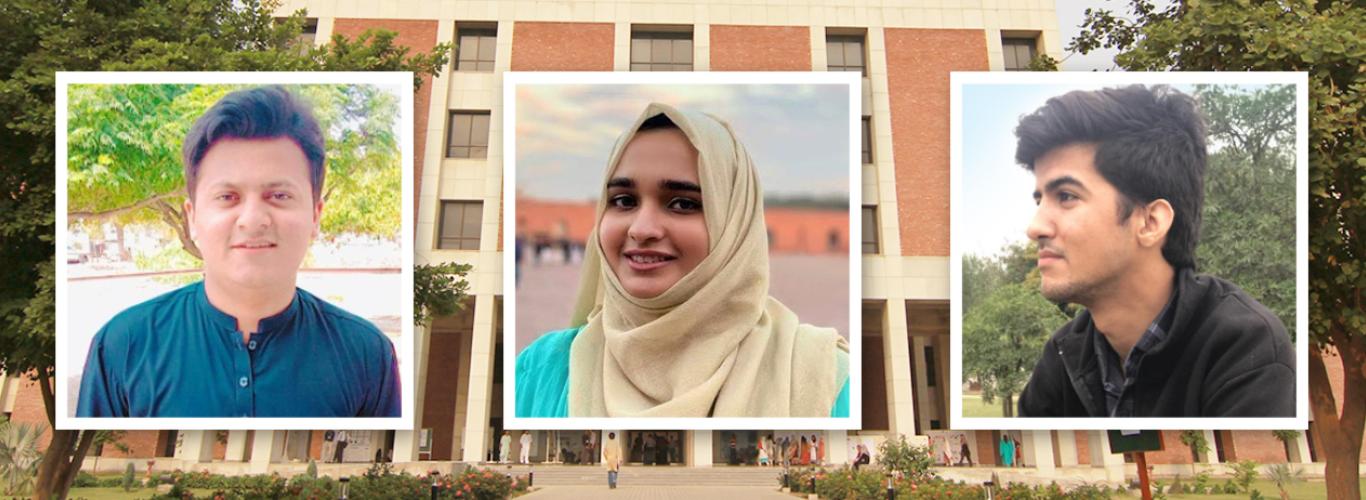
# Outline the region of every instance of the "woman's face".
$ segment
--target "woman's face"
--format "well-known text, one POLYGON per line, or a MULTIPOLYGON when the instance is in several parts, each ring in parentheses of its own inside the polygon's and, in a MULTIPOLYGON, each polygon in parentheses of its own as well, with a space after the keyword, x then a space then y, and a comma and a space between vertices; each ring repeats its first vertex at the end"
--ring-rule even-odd
POLYGON ((607 205, 600 224, 600 240, 609 266, 628 293, 639 298, 653 298, 666 291, 701 262, 709 252, 708 234, 703 213, 703 201, 697 168, 698 154, 681 130, 669 128, 647 130, 636 134, 624 151, 612 178, 608 180, 607 205))

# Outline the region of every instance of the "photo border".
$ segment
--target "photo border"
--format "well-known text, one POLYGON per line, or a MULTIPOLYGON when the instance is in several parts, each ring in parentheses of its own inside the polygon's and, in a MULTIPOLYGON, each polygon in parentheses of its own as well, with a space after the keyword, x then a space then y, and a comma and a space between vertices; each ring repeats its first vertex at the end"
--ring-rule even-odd
MULTIPOLYGON (((504 221, 516 221, 516 89, 523 85, 727 85, 835 84, 847 85, 849 94, 849 274, 849 340, 850 412, 848 417, 799 418, 795 417, 578 417, 544 418, 518 417, 515 412, 515 341, 503 349, 503 425, 508 430, 570 430, 593 429, 640 430, 859 430, 862 426, 862 341, 861 337, 862 267, 860 210, 862 193, 860 152, 862 88, 860 74, 848 72, 510 72, 503 73, 503 161, 507 177, 503 183, 504 221)), ((503 251, 503 327, 505 342, 509 331, 515 340, 516 326, 516 293, 515 274, 506 270, 516 269, 515 252, 503 251)), ((515 248, 515 230, 503 230, 503 248, 515 248)))
POLYGON ((398 142, 402 169, 402 201, 399 239, 401 286, 400 304, 401 336, 397 347, 401 382, 401 412, 399 417, 300 417, 278 418, 254 417, 74 417, 68 403, 70 390, 65 378, 71 368, 64 366, 67 349, 66 316, 69 312, 67 292, 67 265, 65 259, 55 259, 55 317, 56 353, 54 376, 58 382, 55 391, 56 429, 160 430, 165 429, 194 430, 411 430, 415 424, 415 390, 416 383, 415 330, 413 322, 414 214, 413 210, 414 106, 413 72, 56 72, 56 214, 55 248, 58 255, 65 251, 68 235, 68 108, 69 86, 80 84, 201 84, 205 85, 238 84, 360 84, 399 86, 398 142))
POLYGON ((1081 417, 1041 418, 1023 417, 962 417, 962 332, 962 238, 966 231, 960 218, 951 218, 950 268, 951 376, 950 418, 953 430, 1098 430, 1121 429, 1176 430, 1215 428, 1233 430, 1307 429, 1309 420, 1308 399, 1308 213, 1308 75, 1304 72, 992 72, 951 72, 950 173, 951 213, 959 212, 963 203, 962 154, 962 86, 972 84, 1031 85, 1218 84, 1286 84, 1295 86, 1296 234, 1296 338, 1295 347, 1296 377, 1296 412, 1294 417, 1137 417, 1127 418, 1081 417))

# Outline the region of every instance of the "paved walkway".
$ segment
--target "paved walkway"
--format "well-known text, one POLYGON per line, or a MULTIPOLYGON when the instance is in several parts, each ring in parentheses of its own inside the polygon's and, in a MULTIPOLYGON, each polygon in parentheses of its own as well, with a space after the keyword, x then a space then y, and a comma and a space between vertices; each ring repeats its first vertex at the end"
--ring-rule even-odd
POLYGON ((771 487, 727 486, 643 486, 632 487, 619 482, 617 490, 607 489, 604 476, 604 484, 600 486, 548 486, 518 498, 529 500, 545 500, 597 498, 612 499, 636 499, 689 500, 703 498, 710 500, 746 500, 750 499, 763 500, 792 500, 798 497, 783 493, 771 487))

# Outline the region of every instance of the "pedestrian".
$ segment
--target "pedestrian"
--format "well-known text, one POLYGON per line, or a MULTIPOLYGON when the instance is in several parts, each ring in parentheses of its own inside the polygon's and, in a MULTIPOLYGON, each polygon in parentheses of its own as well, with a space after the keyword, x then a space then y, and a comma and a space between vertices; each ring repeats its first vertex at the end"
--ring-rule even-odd
POLYGON ((971 456, 971 451, 965 434, 959 436, 961 443, 959 466, 966 460, 968 466, 972 466, 973 462, 971 456))
POLYGON ((615 432, 609 432, 603 448, 603 452, 604 464, 607 468, 609 489, 615 489, 617 486, 617 479, 622 460, 622 452, 619 440, 617 438, 615 432))
POLYGON ((1002 465, 1008 468, 1013 466, 1014 454, 1014 445, 1009 436, 1003 434, 999 447, 1000 454, 1002 458, 1002 465))
POLYGON ((864 444, 861 443, 857 445, 857 451, 854 462, 854 470, 857 471, 861 465, 864 465, 870 463, 870 455, 868 450, 864 444))
POLYGON ((344 451, 347 446, 349 437, 346 430, 341 430, 336 433, 336 442, 333 460, 334 463, 341 463, 344 459, 344 451))
POLYGON ((817 463, 823 465, 825 458, 825 442, 822 435, 815 438, 817 440, 816 453, 816 459, 817 463))
POLYGON ((769 466, 769 457, 768 452, 766 449, 764 439, 761 437, 758 443, 758 465, 763 466, 769 466))
POLYGON ((518 462, 522 464, 529 464, 529 459, 532 441, 531 431, 523 431, 520 437, 520 450, 518 462))
POLYGON ((1021 443, 1017 438, 1013 438, 1013 445, 1012 447, 1015 454, 1015 458, 1014 463, 1016 467, 1023 467, 1023 448, 1021 443))
POLYGON ((644 462, 643 453, 643 438, 641 433, 637 432, 632 443, 630 461, 633 462, 644 462))
POLYGON ((657 449, 656 464, 670 465, 671 461, 669 455, 671 447, 670 440, 667 434, 661 434, 657 442, 657 449))
POLYGON ((739 465, 739 459, 737 449, 737 444, 735 435, 731 434, 729 441, 729 465, 739 465))
POLYGON ((644 450, 643 465, 652 465, 654 462, 656 454, 656 438, 654 433, 648 433, 645 438, 644 445, 644 450))
POLYGON ((510 434, 508 431, 504 431, 500 440, 500 448, 499 463, 508 463, 510 455, 510 451, 512 443, 512 439, 510 434))

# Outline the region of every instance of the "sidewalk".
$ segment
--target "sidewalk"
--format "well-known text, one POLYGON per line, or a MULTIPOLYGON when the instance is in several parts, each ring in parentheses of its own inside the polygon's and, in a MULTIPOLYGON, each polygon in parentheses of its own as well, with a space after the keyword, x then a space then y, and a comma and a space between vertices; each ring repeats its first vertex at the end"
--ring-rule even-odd
POLYGON ((519 498, 530 500, 579 499, 588 498, 635 499, 677 499, 681 500, 703 498, 710 500, 737 500, 746 499, 791 500, 797 497, 779 492, 775 487, 735 486, 630 486, 619 482, 617 490, 607 489, 605 473, 602 486, 546 486, 537 491, 519 498))

